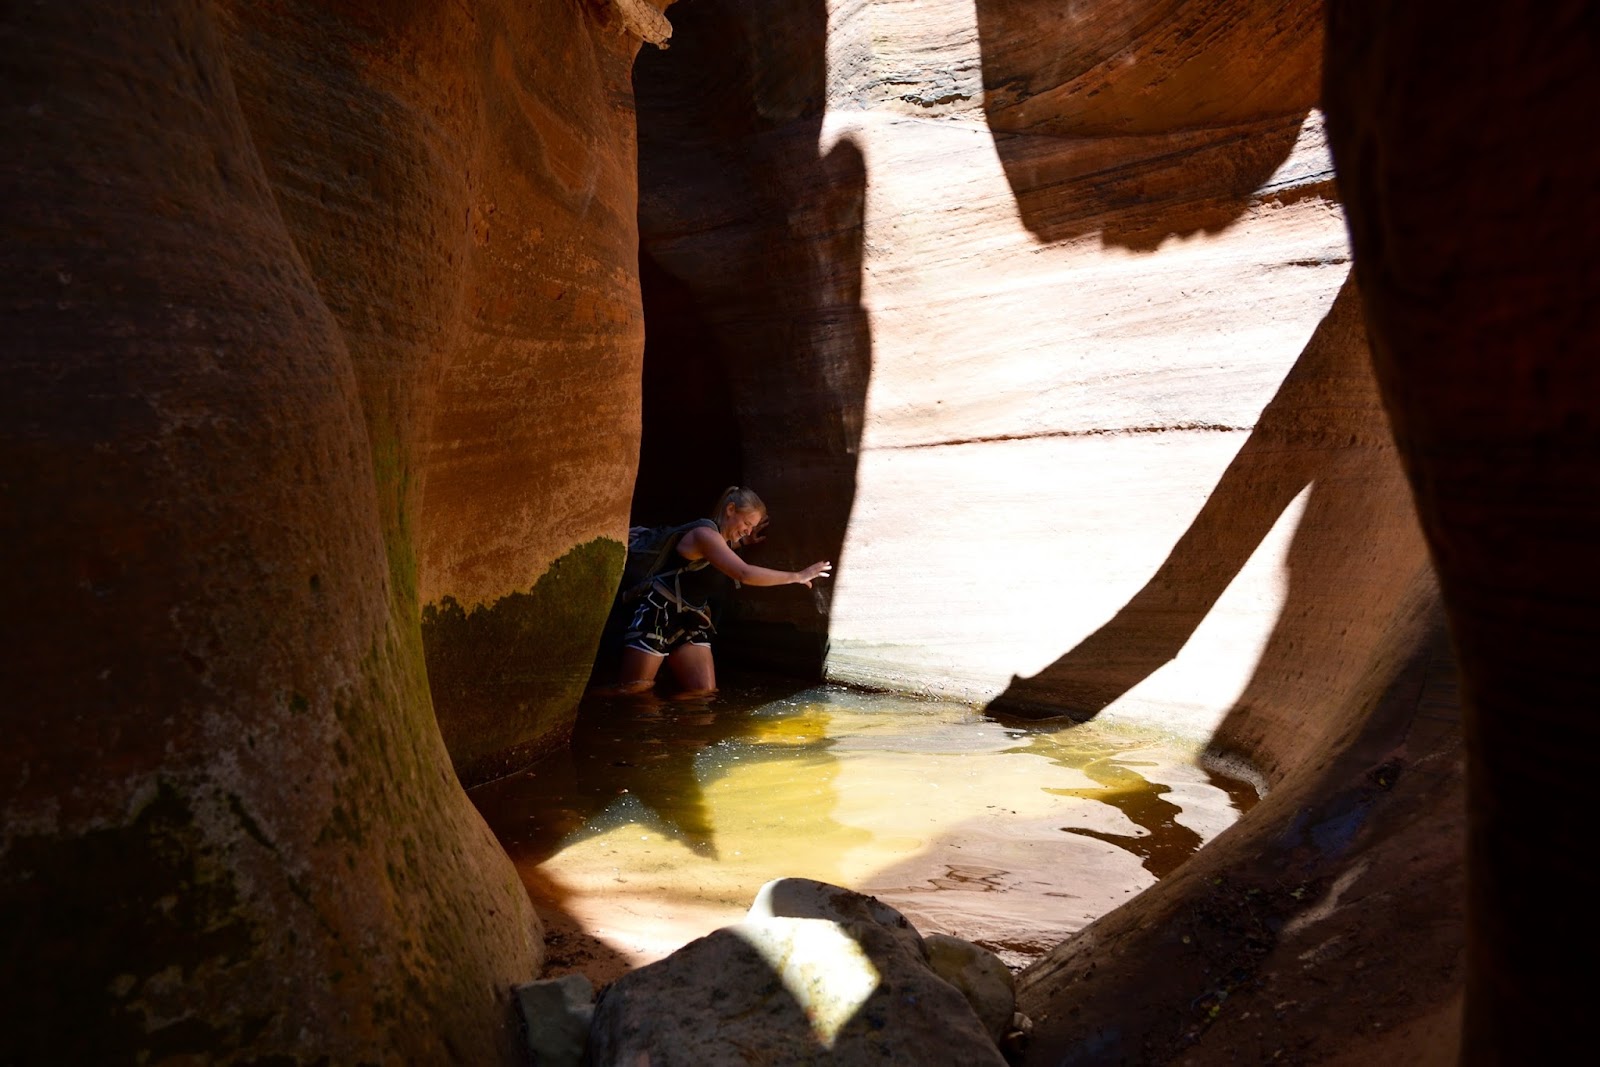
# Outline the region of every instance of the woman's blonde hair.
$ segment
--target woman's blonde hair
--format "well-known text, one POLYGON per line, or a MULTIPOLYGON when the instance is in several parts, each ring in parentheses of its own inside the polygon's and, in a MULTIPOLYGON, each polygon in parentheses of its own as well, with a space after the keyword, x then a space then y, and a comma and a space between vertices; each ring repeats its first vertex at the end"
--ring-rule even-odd
POLYGON ((727 505, 732 504, 736 512, 746 512, 754 510, 766 515, 767 511, 766 505, 753 490, 746 487, 729 486, 720 496, 711 513, 712 517, 721 525, 727 505))

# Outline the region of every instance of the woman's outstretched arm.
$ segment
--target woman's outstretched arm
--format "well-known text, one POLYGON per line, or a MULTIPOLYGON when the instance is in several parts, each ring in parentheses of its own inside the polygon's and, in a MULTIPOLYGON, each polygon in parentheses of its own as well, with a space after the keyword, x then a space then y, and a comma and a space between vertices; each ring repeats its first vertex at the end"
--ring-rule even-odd
POLYGON ((818 561, 799 571, 784 571, 754 565, 739 557, 729 546, 718 531, 709 527, 701 527, 687 533, 678 546, 678 552, 689 559, 704 559, 721 572, 741 583, 757 587, 801 584, 810 587, 814 579, 829 577, 831 570, 831 561, 818 561))

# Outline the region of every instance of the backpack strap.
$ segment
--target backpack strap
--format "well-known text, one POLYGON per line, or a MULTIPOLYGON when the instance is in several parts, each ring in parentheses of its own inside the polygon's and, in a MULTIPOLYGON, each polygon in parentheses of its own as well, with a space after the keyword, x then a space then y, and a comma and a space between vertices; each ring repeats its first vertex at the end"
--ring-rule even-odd
POLYGON ((655 585, 660 578, 673 577, 672 594, 675 599, 681 600, 676 594, 678 572, 689 569, 698 569, 706 565, 706 561, 689 561, 683 566, 665 570, 665 565, 671 558, 683 536, 695 529, 703 527, 718 527, 714 519, 701 518, 679 526, 666 536, 658 547, 642 580, 628 590, 623 591, 624 602, 635 600, 655 585))
POLYGON ((673 556, 683 537, 693 530, 704 527, 717 528, 716 521, 709 519, 698 519, 677 528, 665 539, 652 563, 649 573, 650 579, 658 579, 676 575, 683 570, 698 570, 708 565, 707 560, 683 561, 676 567, 666 567, 667 563, 673 556))

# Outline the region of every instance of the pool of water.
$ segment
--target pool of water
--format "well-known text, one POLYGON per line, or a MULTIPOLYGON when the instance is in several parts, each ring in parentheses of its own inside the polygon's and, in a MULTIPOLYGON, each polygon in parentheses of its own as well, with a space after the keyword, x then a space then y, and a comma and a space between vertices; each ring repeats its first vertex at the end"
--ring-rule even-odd
POLYGON ((970 707, 825 686, 798 691, 756 687, 730 689, 708 702, 678 704, 653 698, 586 700, 569 749, 519 774, 475 789, 470 795, 513 859, 547 926, 548 977, 578 969, 600 984, 742 917, 757 889, 771 878, 803 875, 872 894, 900 909, 923 933, 944 932, 978 942, 1018 968, 1172 870, 1258 799, 1253 785, 1199 766, 1194 749, 1173 739, 1087 723, 997 721, 970 707))

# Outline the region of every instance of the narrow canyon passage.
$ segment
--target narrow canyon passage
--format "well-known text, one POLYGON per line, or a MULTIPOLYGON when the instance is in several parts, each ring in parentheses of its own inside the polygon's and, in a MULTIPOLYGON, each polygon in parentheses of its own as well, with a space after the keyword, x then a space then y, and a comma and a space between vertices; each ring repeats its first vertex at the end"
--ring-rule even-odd
MULTIPOLYGON (((840 562, 836 581, 813 593, 745 590, 722 603, 718 661, 954 701, 1013 714, 1067 715, 1107 737, 1156 731, 1189 753, 1253 764, 1275 794, 1221 837, 1233 850, 1126 879, 1135 839, 1159 857, 1158 835, 1055 819, 1047 836, 1078 840, 1039 866, 975 863, 967 883, 942 843, 898 857, 837 836, 863 826, 813 815, 786 856, 810 869, 760 868, 770 844, 701 857, 705 842, 629 795, 557 802, 560 847, 505 814, 523 783, 475 791, 562 939, 553 965, 613 974, 738 917, 763 878, 802 873, 874 893, 929 925, 992 945, 1018 968, 1042 1063, 1125 1019, 1129 1034, 1169 1030, 1176 1050, 1257 1016, 1249 1001, 1277 995, 1281 1025, 1321 1031, 1347 1015, 1416 1011, 1447 1031, 1459 968, 1454 755, 1448 653, 1438 653, 1435 584, 1376 387, 1317 95, 1318 8, 1242 5, 1225 28, 1190 10, 1135 28, 1126 6, 1099 4, 1070 16, 1071 45, 1047 63, 1039 50, 1050 16, 1000 4, 747 5, 681 0, 670 50, 642 54, 634 72, 639 128, 644 431, 633 521, 682 521, 726 483, 750 483, 774 506, 771 537, 751 558, 782 568, 822 554, 840 562), (1412 1007, 1332 1006, 1314 991, 1341 953, 1295 963, 1289 946, 1320 928, 1288 917, 1321 906, 1325 936, 1351 942, 1331 888, 1371 871, 1357 848, 1392 809, 1386 790, 1411 765, 1435 768, 1431 831, 1443 841, 1432 863, 1400 877, 1441 913, 1444 931, 1418 955, 1446 978, 1412 1007), (1001 870, 1038 886, 1012 895, 1025 919, 988 927, 962 912, 974 884, 1001 870), (1069 963, 1090 955, 1102 979, 1094 1016, 1080 1015, 1069 963), (1149 932, 1139 953, 1094 957, 1102 925, 1149 932), (1332 765, 1385 795, 1354 801, 1332 765), (1422 707, 1443 714, 1441 730, 1411 728, 1422 707), (1098 902, 1075 913, 1057 893, 1098 902)), ((662 753, 629 749, 630 730, 599 746, 580 718, 574 750, 544 774, 567 783, 587 759, 653 764, 662 753)), ((736 768, 704 756, 714 795, 765 765, 774 742, 724 736, 718 743, 753 760, 736 768)), ((973 764, 986 760, 984 719, 948 729, 973 764)), ((1011 810, 1034 790, 1000 774, 986 803, 1011 810)), ((1365 915, 1376 942, 1397 932, 1398 915, 1365 915)), ((826 732, 813 743, 852 751, 870 740, 826 732)), ((1403 988, 1376 982, 1372 1001, 1397 1005, 1403 988)), ((842 790, 826 809, 861 807, 842 790)))
MULTIPOLYGON (((387 7, 345 0, 151 0, 137 5, 11 4, 3 10, 0 289, 0 536, 9 566, 0 770, 0 1063, 526 1063, 519 992, 545 974, 629 972, 746 906, 752 885, 793 865, 893 900, 931 930, 962 930, 1005 955, 1033 1030, 1019 1065, 1585 1061, 1590 1004, 1571 967, 1596 952, 1595 881, 1575 823, 1597 757, 1600 515, 1599 146, 1585 136, 1600 76, 1600 15, 1578 0, 1472 14, 1433 0, 1377 14, 1347 0, 420 0, 387 7), (588 702, 631 522, 682 522, 736 482, 764 496, 773 524, 750 561, 782 571, 832 559, 827 582, 733 591, 718 606, 719 703, 601 708, 588 702), (1249 766, 1258 789, 1207 774, 1249 766), (745 694, 744 671, 788 687, 745 694)), ((836 1030, 876 1057, 935 1063, 952 1011, 884 1010, 887 995, 836 1030)), ((721 1035, 716 969, 687 954, 695 1011, 668 997, 643 1022, 721 1035)), ((962 1011, 914 959, 899 979, 962 1011)))

